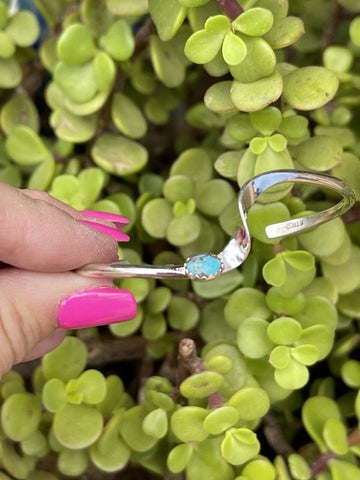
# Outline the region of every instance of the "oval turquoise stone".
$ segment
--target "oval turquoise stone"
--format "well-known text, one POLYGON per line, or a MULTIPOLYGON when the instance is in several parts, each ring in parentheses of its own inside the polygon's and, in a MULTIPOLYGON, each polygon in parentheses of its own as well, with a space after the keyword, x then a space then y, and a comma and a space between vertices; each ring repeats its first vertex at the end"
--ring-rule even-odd
POLYGON ((186 268, 189 275, 190 276, 195 279, 208 279, 216 277, 220 273, 222 269, 222 264, 219 258, 214 255, 208 254, 200 254, 191 257, 187 260, 186 264, 186 268))

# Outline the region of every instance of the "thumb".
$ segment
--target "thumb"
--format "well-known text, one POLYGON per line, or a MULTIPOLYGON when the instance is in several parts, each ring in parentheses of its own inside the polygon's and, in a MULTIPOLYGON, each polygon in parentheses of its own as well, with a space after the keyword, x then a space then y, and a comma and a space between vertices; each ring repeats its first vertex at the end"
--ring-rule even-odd
POLYGON ((58 332, 58 328, 67 328, 71 329, 112 323, 132 319, 136 314, 136 303, 132 294, 128 291, 115 288, 109 280, 82 277, 71 272, 59 273, 44 273, 34 272, 12 268, 0 269, 0 377, 15 364, 42 354, 54 347, 62 340, 63 336, 58 332))
MULTIPOLYGON (((43 192, 29 191, 22 191, 4 183, 0 182, 0 261, 21 268, 36 271, 58 272, 72 270, 89 263, 98 263, 114 261, 117 251, 117 242, 110 235, 105 235, 89 225, 95 226, 89 219, 70 207, 54 199, 49 195, 43 192)), ((127 239, 126 235, 122 234, 124 238, 118 239, 127 239)))

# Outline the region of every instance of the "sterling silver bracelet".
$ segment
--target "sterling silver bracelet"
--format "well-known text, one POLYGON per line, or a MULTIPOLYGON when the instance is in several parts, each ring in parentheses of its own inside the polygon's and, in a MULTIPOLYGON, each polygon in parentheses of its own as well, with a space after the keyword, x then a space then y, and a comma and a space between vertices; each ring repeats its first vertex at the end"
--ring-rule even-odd
POLYGON ((279 170, 261 174, 247 181, 240 190, 238 197, 238 205, 240 216, 240 221, 234 234, 222 251, 217 254, 209 253, 203 253, 191 256, 187 259, 183 265, 131 265, 124 261, 119 261, 108 264, 89 264, 75 271, 82 275, 96 277, 119 278, 189 278, 195 280, 210 280, 238 267, 244 262, 250 253, 251 245, 251 239, 249 229, 246 221, 248 212, 260 195, 271 187, 283 183, 307 183, 330 189, 341 195, 341 200, 336 204, 328 209, 305 216, 278 223, 268 225, 265 229, 266 235, 271 239, 277 238, 299 233, 329 221, 346 212, 355 202, 355 195, 351 188, 342 181, 329 175, 296 170, 279 170))

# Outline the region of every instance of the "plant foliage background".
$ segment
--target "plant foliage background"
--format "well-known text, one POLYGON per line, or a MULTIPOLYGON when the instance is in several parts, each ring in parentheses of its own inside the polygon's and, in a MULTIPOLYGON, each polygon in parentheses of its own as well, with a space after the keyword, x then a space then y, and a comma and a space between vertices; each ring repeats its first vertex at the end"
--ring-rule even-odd
MULTIPOLYGON (((128 216, 131 242, 120 247, 119 255, 133 263, 182 263, 189 254, 221 250, 237 224, 237 191, 246 180, 262 172, 285 168, 327 172, 345 180, 360 198, 359 128, 360 82, 360 0, 162 0, 38 0, 22 3, 0 0, 0 179, 15 186, 42 189, 78 209, 102 210, 128 216)), ((117 281, 117 285, 132 290, 140 307, 136 319, 109 327, 72 332, 56 350, 46 355, 40 363, 22 365, 0 380, 0 479, 51 480, 65 478, 260 480, 354 480, 360 477, 360 360, 360 247, 359 210, 357 205, 346 215, 309 232, 278 241, 266 239, 265 225, 321 209, 337 200, 332 195, 313 186, 281 186, 266 193, 250 211, 248 221, 254 240, 252 252, 242 268, 209 282, 133 279, 117 281)))

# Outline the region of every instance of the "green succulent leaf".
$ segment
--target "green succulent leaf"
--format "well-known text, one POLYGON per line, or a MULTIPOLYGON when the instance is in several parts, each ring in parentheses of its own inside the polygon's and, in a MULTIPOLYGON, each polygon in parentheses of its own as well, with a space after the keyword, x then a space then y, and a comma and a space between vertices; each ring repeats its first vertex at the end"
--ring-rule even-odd
POLYGON ((142 427, 145 433, 157 439, 163 438, 167 434, 168 428, 168 419, 166 411, 161 408, 159 408, 152 411, 144 418, 143 422, 142 427))
POLYGON ((204 421, 204 429, 209 433, 213 435, 217 435, 223 432, 236 424, 240 417, 238 409, 233 406, 229 406, 225 405, 225 406, 220 407, 213 410, 208 414, 204 421))
POLYGON ((270 400, 266 391, 259 387, 245 386, 235 393, 228 401, 228 405, 237 409, 239 413, 239 419, 247 421, 258 419, 264 416, 270 408, 270 400))
POLYGON ((180 385, 180 391, 183 396, 190 399, 195 398, 204 398, 218 391, 221 387, 224 382, 224 379, 222 375, 216 372, 208 371, 204 371, 192 375, 183 381, 180 385))
POLYGON ((284 77, 284 89, 283 94, 285 99, 291 107, 301 110, 310 110, 321 107, 333 99, 337 91, 339 83, 335 74, 323 67, 312 66, 300 68, 290 73, 284 77))
POLYGON ((247 48, 245 42, 237 35, 230 31, 225 34, 225 35, 222 47, 222 54, 224 59, 227 64, 232 65, 236 65, 242 62, 245 57, 247 52, 247 48))
POLYGON ((148 413, 142 406, 135 406, 125 412, 120 425, 120 432, 123 439, 130 449, 139 452, 144 452, 150 450, 154 446, 157 441, 155 437, 146 433, 143 428, 143 423, 148 413))
POLYGON ((40 27, 37 19, 34 13, 28 10, 20 10, 12 16, 5 30, 7 34, 11 37, 17 46, 24 47, 28 47, 32 45, 37 39, 39 35, 40 31, 40 27))
POLYGON ((209 434, 204 430, 203 422, 209 412, 206 409, 195 406, 186 406, 175 411, 172 415, 170 425, 171 423, 171 430, 181 442, 200 442, 206 439, 209 434))
POLYGON ((280 96, 282 92, 282 78, 276 69, 272 74, 263 78, 260 78, 249 83, 242 83, 236 80, 233 83, 231 91, 231 99, 233 103, 240 111, 247 112, 258 111, 277 100, 280 96))
POLYGON ((68 403, 65 407, 57 411, 54 416, 53 427, 54 433, 58 441, 65 447, 71 449, 80 449, 85 448, 91 445, 97 440, 101 433, 103 426, 103 418, 100 412, 94 407, 87 405, 79 405, 68 403))
POLYGON ((16 87, 21 81, 22 77, 22 71, 20 65, 14 57, 8 58, 0 58, 0 88, 7 89, 16 87))
POLYGON ((134 51, 135 47, 135 42, 133 34, 130 26, 128 22, 124 19, 119 19, 111 25, 111 26, 107 31, 104 36, 101 37, 100 42, 101 45, 113 59, 120 61, 124 61, 129 59, 132 55, 134 51))
POLYGON ((67 402, 67 397, 65 387, 65 383, 61 380, 57 378, 52 378, 46 382, 43 389, 42 396, 43 401, 45 408, 51 412, 55 412, 59 410, 65 406, 67 402))
POLYGON ((60 37, 57 44, 57 55, 59 60, 69 65, 81 65, 91 60, 95 53, 96 49, 94 40, 90 32, 86 26, 79 23, 74 23, 67 28, 60 37), (73 47, 77 44, 77 48, 73 47))
POLYGON ((6 141, 6 150, 10 157, 18 164, 22 166, 33 165, 46 161, 52 158, 49 151, 36 132, 26 125, 18 125, 12 129, 6 141))
POLYGON ((192 444, 187 443, 183 443, 174 447, 170 452, 167 459, 167 464, 170 471, 174 473, 179 473, 185 469, 193 453, 194 448, 192 444))
POLYGON ((125 95, 120 93, 115 93, 112 98, 111 115, 113 121, 120 132, 129 137, 135 139, 143 137, 145 135, 147 128, 147 123, 141 111, 131 99, 125 95))
POLYGON ((135 15, 142 15, 148 12, 148 0, 106 0, 107 7, 113 14, 118 15, 132 16, 135 15))
POLYGON ((170 0, 164 3, 160 0, 149 0, 149 11, 156 26, 157 31, 161 40, 163 41, 167 41, 174 37, 174 36, 184 21, 187 11, 177 0, 170 0))
POLYGON ((273 49, 279 49, 284 48, 296 42, 305 32, 305 27, 303 22, 300 18, 292 16, 288 16, 275 22, 271 29, 264 37, 264 38, 269 44, 273 49))
POLYGON ((68 336, 63 340, 61 344, 52 351, 44 355, 42 362, 43 373, 46 379, 57 378, 65 382, 80 375, 84 369, 87 361, 87 350, 85 344, 77 338, 68 336))
POLYGON ((27 438, 37 430, 41 419, 41 405, 39 400, 35 395, 28 393, 15 393, 6 399, 1 408, 1 428, 8 438, 15 441, 21 441, 27 438))
POLYGON ((223 42, 224 34, 216 34, 210 33, 205 30, 199 30, 191 35, 187 41, 185 47, 185 53, 188 58, 194 63, 200 64, 204 64, 209 62, 214 59, 217 54, 222 46, 223 42))
POLYGON ((130 175, 139 171, 145 166, 148 160, 148 154, 146 149, 140 144, 132 140, 130 140, 120 135, 106 133, 97 138, 91 151, 91 155, 95 163, 101 167, 106 171, 117 176, 125 176, 130 175))
POLYGON ((260 448, 260 444, 255 433, 248 429, 244 428, 237 429, 233 428, 227 431, 224 439, 221 444, 221 454, 227 461, 233 465, 240 465, 245 463, 258 454, 260 448))
POLYGON ((264 35, 271 29, 274 21, 272 12, 264 8, 259 7, 255 7, 247 10, 239 16, 232 22, 232 26, 237 30, 247 35, 256 37, 264 35))

